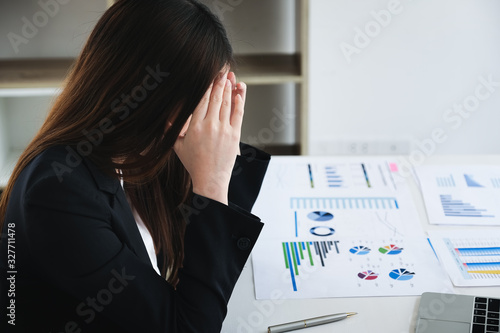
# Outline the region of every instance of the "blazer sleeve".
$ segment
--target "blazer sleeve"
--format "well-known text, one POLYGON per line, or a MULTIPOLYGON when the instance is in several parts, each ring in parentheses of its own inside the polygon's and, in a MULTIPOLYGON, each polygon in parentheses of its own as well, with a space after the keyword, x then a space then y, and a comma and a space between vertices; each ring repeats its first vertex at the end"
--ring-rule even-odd
POLYGON ((79 302, 75 309, 76 317, 81 328, 90 327, 97 316, 104 316, 124 331, 135 332, 219 332, 227 310, 227 303, 239 275, 262 228, 262 224, 257 217, 196 194, 185 206, 188 222, 185 238, 185 261, 180 273, 180 283, 175 290, 146 263, 140 260, 136 254, 122 242, 113 229, 113 225, 121 222, 112 220, 108 205, 89 184, 89 178, 75 173, 60 182, 55 176, 38 180, 26 193, 24 207, 28 241, 38 271, 44 279, 79 302), (95 302, 101 300, 105 305, 95 302))
POLYGON ((229 187, 229 202, 249 212, 250 212, 256 200, 260 190, 262 182, 266 172, 270 159, 270 155, 252 146, 242 143, 240 145, 241 154, 237 157, 233 171, 233 173, 229 187))

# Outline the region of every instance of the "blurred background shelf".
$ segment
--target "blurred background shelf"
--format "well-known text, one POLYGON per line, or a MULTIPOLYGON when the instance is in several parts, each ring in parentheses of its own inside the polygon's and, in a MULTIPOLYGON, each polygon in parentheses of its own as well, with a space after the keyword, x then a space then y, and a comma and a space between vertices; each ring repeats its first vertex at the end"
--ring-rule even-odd
MULTIPOLYGON (((0 89, 40 88, 51 87, 60 87, 74 62, 73 58, 47 58, 45 59, 10 59, 0 60, 0 89)), ((300 54, 294 54, 290 55, 284 54, 263 54, 259 55, 236 55, 236 72, 239 80, 244 82, 249 85, 254 84, 266 84, 303 83, 303 78, 300 72, 300 54)))
POLYGON ((262 54, 258 55, 236 55, 236 72, 238 79, 249 85, 256 84, 273 84, 296 83, 303 83, 304 78, 301 74, 301 65, 300 54, 262 54))
POLYGON ((44 59, 10 59, 0 60, 0 89, 11 89, 34 88, 60 87, 62 84, 74 61, 72 58, 48 58, 44 59))
MULTIPOLYGON (((234 49, 236 61, 235 71, 239 80, 249 85, 241 140, 254 145, 274 155, 293 155, 306 153, 307 141, 307 74, 308 16, 309 0, 274 0, 230 1, 221 7, 211 0, 201 0, 220 18, 226 29, 234 49)), ((58 13, 25 44, 11 45, 6 37, 0 41, 0 189, 4 187, 21 152, 38 130, 47 115, 87 37, 102 14, 112 4, 113 0, 89 0, 84 2, 71 2, 60 6, 58 13)), ((20 34, 23 23, 22 17, 30 18, 42 8, 35 2, 8 2, 0 13, 0 34, 4 36, 11 32, 20 34)))

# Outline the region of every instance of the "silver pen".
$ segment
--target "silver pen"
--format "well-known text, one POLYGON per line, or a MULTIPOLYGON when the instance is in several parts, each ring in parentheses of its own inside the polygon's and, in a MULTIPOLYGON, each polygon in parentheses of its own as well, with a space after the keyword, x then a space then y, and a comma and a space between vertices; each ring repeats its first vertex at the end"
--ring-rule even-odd
POLYGON ((329 315, 307 319, 277 325, 269 326, 268 329, 268 333, 278 333, 290 331, 329 323, 342 320, 357 314, 358 313, 352 312, 347 313, 342 313, 329 315))

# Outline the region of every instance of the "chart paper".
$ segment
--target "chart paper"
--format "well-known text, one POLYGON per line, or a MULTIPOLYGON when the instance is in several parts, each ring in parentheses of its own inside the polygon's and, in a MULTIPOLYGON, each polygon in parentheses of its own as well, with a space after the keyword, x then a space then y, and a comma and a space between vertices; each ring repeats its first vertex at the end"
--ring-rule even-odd
POLYGON ((265 222, 265 226, 252 254, 257 299, 374 296, 419 295, 425 291, 442 291, 452 287, 430 247, 423 232, 404 179, 398 175, 396 164, 381 160, 370 159, 364 160, 345 158, 300 157, 273 157, 253 212, 265 222))
POLYGON ((450 278, 455 286, 496 286, 500 285, 500 230, 487 228, 480 230, 429 231, 429 236, 432 244, 440 260, 446 269, 450 278))
POLYGON ((500 167, 494 166, 421 166, 416 169, 430 224, 478 225, 500 225, 500 167))

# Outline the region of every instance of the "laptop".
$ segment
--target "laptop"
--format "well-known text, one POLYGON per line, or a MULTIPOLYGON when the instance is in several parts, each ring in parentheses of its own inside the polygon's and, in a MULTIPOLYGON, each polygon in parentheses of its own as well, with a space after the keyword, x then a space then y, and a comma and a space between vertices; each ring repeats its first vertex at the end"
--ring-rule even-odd
POLYGON ((420 302, 416 325, 416 333, 481 333, 500 332, 499 320, 500 304, 500 298, 495 298, 481 297, 440 293, 423 293, 420 302))

